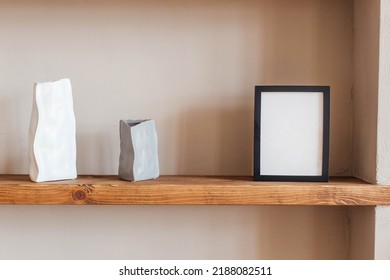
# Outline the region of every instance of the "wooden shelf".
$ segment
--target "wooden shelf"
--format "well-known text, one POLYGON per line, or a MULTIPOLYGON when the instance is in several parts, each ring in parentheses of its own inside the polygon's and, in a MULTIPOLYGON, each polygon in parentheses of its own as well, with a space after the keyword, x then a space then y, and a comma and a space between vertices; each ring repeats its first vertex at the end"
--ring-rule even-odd
POLYGON ((334 178, 328 183, 301 183, 253 182, 250 177, 185 176, 163 176, 155 180, 136 182, 129 182, 120 180, 115 176, 81 176, 75 180, 39 183, 31 182, 26 175, 0 175, 0 204, 75 205, 84 205, 88 204, 95 205, 326 205, 330 206, 345 205, 353 206, 358 205, 366 206, 381 205, 390 205, 390 186, 376 186, 354 178, 334 178))

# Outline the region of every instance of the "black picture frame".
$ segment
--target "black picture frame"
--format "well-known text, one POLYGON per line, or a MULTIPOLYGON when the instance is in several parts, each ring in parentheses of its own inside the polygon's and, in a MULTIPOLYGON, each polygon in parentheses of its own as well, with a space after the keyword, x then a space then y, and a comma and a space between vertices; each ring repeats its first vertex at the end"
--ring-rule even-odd
MULTIPOLYGON (((329 179, 328 171, 329 167, 329 145, 330 123, 330 86, 274 86, 266 85, 268 86, 255 86, 255 99, 254 142, 254 170, 253 179, 256 181, 275 181, 298 182, 327 182, 329 179), (307 94, 314 93, 321 93, 323 106, 322 111, 322 161, 317 162, 322 166, 320 174, 311 175, 313 174, 301 174, 297 175, 293 174, 268 174, 261 169, 261 150, 262 134, 261 136, 262 99, 265 93, 295 93, 299 94, 303 93, 307 94)), ((317 150, 321 151, 320 148, 317 150)))

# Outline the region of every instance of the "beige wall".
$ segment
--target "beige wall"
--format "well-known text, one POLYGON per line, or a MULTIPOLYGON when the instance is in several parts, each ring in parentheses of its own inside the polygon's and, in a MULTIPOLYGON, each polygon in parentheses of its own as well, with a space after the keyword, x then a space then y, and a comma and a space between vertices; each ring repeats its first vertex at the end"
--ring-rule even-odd
POLYGON ((1 63, 0 98, 2 122, 0 126, 0 172, 13 173, 26 173, 28 169, 27 150, 27 133, 30 114, 33 82, 69 77, 73 84, 78 143, 78 168, 80 174, 117 174, 119 147, 118 123, 120 118, 152 118, 156 120, 160 142, 160 161, 162 174, 251 174, 252 170, 254 86, 262 84, 300 84, 331 85, 332 91, 330 172, 334 175, 351 175, 351 142, 352 114, 351 99, 352 77, 352 1, 329 0, 257 1, 194 0, 190 1, 30 1, 18 2, 0 0, 0 53, 1 63))
MULTIPOLYGON (((381 0, 380 23, 380 44, 379 75, 378 106, 378 128, 377 135, 378 139, 377 158, 377 180, 378 184, 383 184, 390 185, 390 116, 389 112, 390 104, 390 55, 389 51, 390 47, 390 0, 381 0)), ((375 213, 376 217, 375 232, 375 259, 390 259, 390 206, 377 206, 375 213)))
MULTIPOLYGON (((0 0, 0 149, 0 173, 28 173, 27 134, 31 108, 33 82, 68 77, 72 80, 77 123, 78 169, 81 174, 116 174, 119 151, 118 123, 120 118, 152 118, 156 120, 160 144, 160 164, 162 174, 230 174, 247 175, 252 173, 253 98, 255 84, 322 84, 331 86, 331 136, 330 171, 332 175, 351 175, 352 145, 352 30, 353 0, 255 0, 251 1, 205 0, 174 1, 170 0, 153 0, 22 1, 0 0)), ((1 207, 0 258, 297 258, 346 258, 348 254, 348 238, 345 234, 347 212, 345 208, 183 207, 1 207)))
POLYGON ((376 183, 376 168, 377 164, 376 160, 377 154, 377 127, 378 105, 378 86, 379 52, 379 28, 380 0, 374 0, 370 1, 362 0, 355 0, 354 7, 354 77, 353 100, 353 109, 354 113, 353 120, 353 175, 369 182, 376 183))
MULTIPOLYGON (((390 99, 390 57, 389 53, 390 45, 390 0, 375 0, 369 1, 355 0, 354 29, 354 115, 353 121, 354 125, 353 138, 354 145, 353 154, 354 175, 370 182, 381 185, 390 184, 390 117, 389 113, 390 99)), ((390 259, 390 240, 389 235, 390 225, 390 207, 378 206, 374 208, 358 208, 350 210, 351 230, 351 258, 357 258, 390 259)))
POLYGON ((205 207, 187 206, 87 206, 0 206, 1 229, 0 234, 0 259, 344 259, 348 257, 348 242, 346 213, 347 209, 343 207, 295 207, 209 206, 205 207))
POLYGON ((378 137, 377 160, 377 180, 378 184, 385 184, 390 185, 390 117, 389 111, 390 105, 390 51, 389 53, 390 45, 390 0, 381 0, 380 25, 380 49, 379 53, 380 57, 379 62, 379 78, 378 101, 378 129, 377 133, 378 137))
POLYGON ((349 223, 348 229, 349 241, 349 259, 356 260, 370 260, 374 259, 375 255, 375 225, 376 207, 368 207, 349 207, 348 211, 349 223))
POLYGON ((375 210, 375 244, 374 248, 375 255, 375 259, 380 260, 390 260, 390 233, 389 235, 390 229, 390 206, 377 206, 375 210))

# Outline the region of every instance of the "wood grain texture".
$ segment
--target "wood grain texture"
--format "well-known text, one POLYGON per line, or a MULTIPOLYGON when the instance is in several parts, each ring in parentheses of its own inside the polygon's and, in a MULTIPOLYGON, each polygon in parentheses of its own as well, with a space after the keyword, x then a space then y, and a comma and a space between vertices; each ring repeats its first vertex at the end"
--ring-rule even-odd
POLYGON ((173 176, 163 176, 155 180, 136 182, 129 182, 120 180, 115 176, 81 176, 75 180, 41 183, 32 183, 26 175, 0 175, 0 204, 23 204, 28 205, 32 204, 49 205, 109 205, 327 205, 331 206, 344 205, 363 205, 367 206, 374 205, 390 205, 390 187, 373 185, 354 178, 336 178, 327 183, 291 183, 269 182, 255 182, 249 177, 173 176))

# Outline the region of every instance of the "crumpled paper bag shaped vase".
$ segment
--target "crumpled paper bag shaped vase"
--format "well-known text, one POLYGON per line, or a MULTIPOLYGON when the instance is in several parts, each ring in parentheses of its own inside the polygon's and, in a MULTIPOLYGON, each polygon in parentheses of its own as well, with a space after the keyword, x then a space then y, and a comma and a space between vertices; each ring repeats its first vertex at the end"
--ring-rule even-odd
POLYGON ((159 176, 158 145, 157 135, 154 120, 120 120, 120 151, 119 168, 118 172, 121 179, 131 181, 138 181, 158 178, 159 176))
POLYGON ((29 156, 30 162, 29 175, 31 180, 35 182, 53 181, 57 180, 74 179, 77 177, 76 163, 76 128, 75 117, 73 109, 73 103, 71 83, 69 79, 62 79, 58 81, 41 83, 36 83, 33 98, 33 105, 30 124, 29 137, 29 156))

